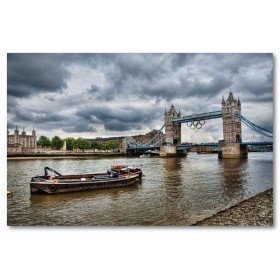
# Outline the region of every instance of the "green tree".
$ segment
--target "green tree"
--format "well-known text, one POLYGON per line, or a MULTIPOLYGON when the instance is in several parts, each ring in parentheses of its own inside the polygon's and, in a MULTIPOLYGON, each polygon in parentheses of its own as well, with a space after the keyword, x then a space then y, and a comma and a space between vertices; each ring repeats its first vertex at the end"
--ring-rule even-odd
POLYGON ((65 140, 66 142, 66 146, 67 150, 73 150, 75 143, 75 138, 71 137, 67 137, 65 140))
POLYGON ((40 136, 39 140, 37 141, 37 145, 43 147, 50 147, 51 143, 50 139, 48 137, 44 136, 40 136))
POLYGON ((60 149, 63 145, 63 140, 58 136, 54 136, 51 141, 51 147, 55 149, 60 149))
POLYGON ((103 150, 107 150, 108 148, 106 143, 102 144, 100 144, 100 149, 103 150))
POLYGON ((76 139, 75 142, 75 143, 74 147, 80 149, 84 151, 86 149, 90 149, 90 142, 87 140, 83 138, 80 137, 76 139))
POLYGON ((119 147, 119 142, 115 140, 112 140, 108 141, 106 145, 107 145, 107 149, 110 150, 118 149, 119 147))
POLYGON ((91 148, 94 149, 99 149, 99 146, 96 140, 92 140, 91 143, 91 148))

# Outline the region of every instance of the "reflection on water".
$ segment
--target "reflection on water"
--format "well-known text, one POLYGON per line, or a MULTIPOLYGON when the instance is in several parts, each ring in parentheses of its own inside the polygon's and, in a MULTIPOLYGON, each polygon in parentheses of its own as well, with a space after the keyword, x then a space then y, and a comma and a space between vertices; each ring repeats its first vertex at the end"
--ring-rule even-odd
POLYGON ((173 225, 180 224, 180 222, 186 213, 188 213, 188 203, 184 203, 189 200, 187 199, 186 192, 184 188, 182 188, 182 184, 184 184, 184 175, 182 172, 182 161, 185 161, 185 159, 179 158, 165 158, 163 163, 164 173, 164 182, 163 187, 164 185, 165 199, 165 213, 167 221, 172 221, 173 225))
POLYGON ((246 179, 248 175, 248 170, 247 166, 248 162, 248 158, 244 159, 229 159, 219 160, 220 169, 221 185, 221 190, 222 190, 221 194, 224 201, 228 201, 229 206, 234 204, 244 197, 246 188, 246 179))
POLYGON ((190 152, 186 158, 129 158, 85 159, 81 160, 73 159, 59 159, 16 161, 8 161, 8 189, 14 193, 7 201, 8 210, 7 225, 188 225, 224 209, 258 193, 272 187, 273 153, 250 153, 248 159, 227 159, 219 160, 215 154, 204 154, 198 155, 190 152), (117 163, 141 166, 145 175, 142 181, 132 187, 53 195, 30 195, 29 187, 30 179, 33 175, 43 174, 43 167, 48 166, 64 174, 92 173, 104 172, 112 165, 117 163))

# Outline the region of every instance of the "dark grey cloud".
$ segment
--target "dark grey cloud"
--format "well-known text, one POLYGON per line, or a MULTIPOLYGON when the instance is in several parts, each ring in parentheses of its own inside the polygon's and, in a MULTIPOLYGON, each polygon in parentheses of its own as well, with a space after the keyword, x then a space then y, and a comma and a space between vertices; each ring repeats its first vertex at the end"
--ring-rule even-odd
POLYGON ((192 64, 192 63, 197 55, 198 54, 189 54, 183 53, 180 53, 176 54, 170 54, 170 57, 173 70, 175 70, 181 67, 185 67, 187 65, 192 64))
POLYGON ((114 106, 109 106, 105 104, 102 106, 96 106, 92 105, 91 107, 84 108, 76 112, 76 116, 80 117, 85 121, 89 121, 94 124, 104 124, 104 128, 109 131, 118 131, 120 132, 132 130, 140 130, 147 127, 150 127, 151 124, 155 119, 162 118, 161 112, 157 110, 152 106, 144 108, 127 107, 122 105, 122 107, 114 108, 114 106))
POLYGON ((79 122, 74 125, 63 128, 62 130, 68 133, 76 133, 91 132, 89 133, 97 132, 97 130, 96 129, 89 126, 89 124, 85 123, 81 123, 79 122))
POLYGON ((99 91, 99 87, 93 84, 92 84, 90 88, 88 89, 88 93, 94 93, 99 91))
POLYGON ((42 123, 42 124, 50 122, 54 122, 56 123, 61 121, 65 119, 65 117, 58 113, 54 112, 49 113, 51 112, 49 110, 41 111, 37 111, 29 112, 31 111, 24 108, 18 107, 16 111, 14 111, 14 116, 15 117, 11 118, 14 123, 22 122, 33 123, 42 123))
MULTIPOLYGON (((259 62, 264 68, 263 62, 272 60, 271 54, 175 54, 156 54, 152 55, 148 54, 141 55, 137 54, 130 55, 123 54, 104 57, 104 65, 109 65, 108 59, 111 59, 111 67, 104 69, 108 83, 108 87, 99 90, 99 94, 95 96, 99 100, 108 100, 120 98, 126 94, 136 94, 144 98, 152 98, 169 101, 177 97, 178 98, 196 96, 203 96, 206 98, 211 98, 232 87, 235 90, 256 94, 272 91, 271 72, 272 65, 265 68, 263 74, 261 69, 254 69, 254 65, 258 66, 259 62), (252 68, 257 71, 253 77, 248 71, 252 68), (261 80, 259 75, 264 75, 268 80, 261 80), (185 71, 180 71, 183 67, 185 71)), ((103 66, 103 60, 99 57, 99 61, 103 66)))
MULTIPOLYGON (((164 109, 169 107, 173 103, 177 109, 181 109, 182 114, 190 114, 194 112, 207 112, 213 110, 219 110, 222 96, 226 97, 230 89, 233 91, 235 98, 240 97, 244 114, 254 117, 256 122, 268 126, 273 116, 271 111, 263 120, 258 112, 273 107, 273 58, 272 54, 172 54, 109 54, 8 54, 7 80, 8 108, 8 125, 34 125, 43 131, 54 131, 59 129, 66 133, 87 133, 99 136, 101 132, 107 135, 121 133, 129 135, 131 131, 140 133, 162 125, 164 109)), ((218 128, 214 125, 205 127, 205 132, 217 134, 218 128)))
POLYGON ((59 54, 17 54, 9 53, 7 59, 8 59, 7 72, 8 96, 15 96, 19 98, 23 98, 44 92, 60 92, 67 88, 67 79, 69 79, 71 75, 69 71, 65 67, 63 57, 59 54))
POLYGON ((210 98, 217 95, 219 93, 229 88, 231 84, 231 80, 229 78, 220 76, 213 73, 212 77, 206 80, 206 81, 202 78, 198 76, 194 77, 190 79, 182 77, 181 76, 182 92, 182 96, 184 92, 186 96, 193 96, 206 98, 210 98))

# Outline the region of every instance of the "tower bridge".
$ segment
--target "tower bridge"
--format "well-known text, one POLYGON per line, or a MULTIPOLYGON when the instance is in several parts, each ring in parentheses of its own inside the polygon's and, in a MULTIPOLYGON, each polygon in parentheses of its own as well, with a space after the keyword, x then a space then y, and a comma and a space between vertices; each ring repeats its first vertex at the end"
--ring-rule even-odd
POLYGON ((226 101, 223 96, 221 103, 221 110, 210 112, 181 116, 181 113, 176 111, 174 105, 172 105, 169 111, 164 113, 164 124, 155 136, 150 139, 145 143, 140 144, 140 143, 131 142, 127 143, 127 150, 135 150, 142 151, 160 149, 160 156, 176 156, 185 155, 187 150, 196 145, 181 145, 181 124, 185 122, 190 129, 201 129, 204 125, 206 120, 222 118, 223 128, 223 139, 218 142, 220 143, 205 143, 204 146, 218 147, 218 154, 219 158, 238 158, 247 157, 248 151, 248 145, 273 145, 273 142, 242 142, 242 128, 241 123, 243 123, 258 133, 270 138, 273 138, 273 131, 261 127, 246 119, 241 113, 241 104, 240 99, 234 99, 232 91, 231 90, 226 101), (163 138, 162 131, 165 126, 165 134, 163 138))

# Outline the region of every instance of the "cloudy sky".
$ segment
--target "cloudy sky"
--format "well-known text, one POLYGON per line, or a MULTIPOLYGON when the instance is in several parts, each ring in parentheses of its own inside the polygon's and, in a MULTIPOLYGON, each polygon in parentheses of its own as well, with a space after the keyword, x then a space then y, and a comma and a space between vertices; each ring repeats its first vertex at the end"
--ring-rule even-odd
MULTIPOLYGON (((8 128, 12 134, 16 124, 21 132, 23 126, 29 135, 34 125, 38 137, 42 135, 50 137, 57 135, 61 137, 84 137, 88 138, 144 134, 153 129, 158 129, 163 125, 165 107, 168 111, 172 103, 184 115, 220 110, 222 97, 227 98, 230 89, 235 98, 240 98, 242 106, 242 115, 257 124, 268 129, 273 129, 273 54, 146 54, 7 54, 7 112, 8 128)), ((201 142, 210 142, 222 139, 222 119, 214 119, 206 122, 201 130, 192 130, 182 123, 182 141, 201 142)), ((255 140, 267 140, 243 125, 243 141, 255 140)))

